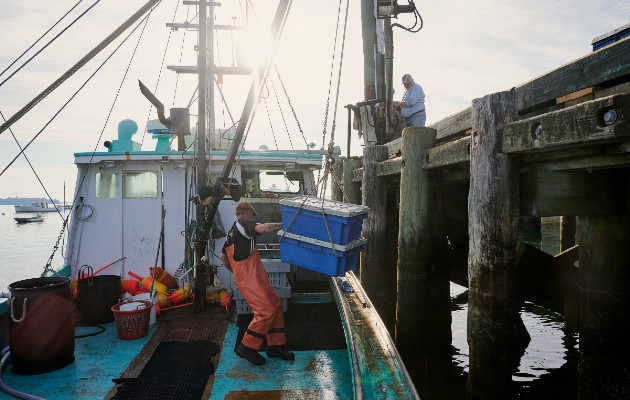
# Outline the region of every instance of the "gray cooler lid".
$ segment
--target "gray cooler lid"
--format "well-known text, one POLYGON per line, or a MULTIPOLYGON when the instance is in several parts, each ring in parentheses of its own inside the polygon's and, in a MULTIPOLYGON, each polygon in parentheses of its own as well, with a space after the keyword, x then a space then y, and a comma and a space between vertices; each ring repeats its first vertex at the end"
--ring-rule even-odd
POLYGON ((370 207, 354 204, 329 200, 307 195, 297 196, 299 197, 280 199, 279 204, 289 206, 299 209, 301 208, 306 210, 320 212, 323 208, 325 214, 346 217, 351 217, 368 213, 370 207))

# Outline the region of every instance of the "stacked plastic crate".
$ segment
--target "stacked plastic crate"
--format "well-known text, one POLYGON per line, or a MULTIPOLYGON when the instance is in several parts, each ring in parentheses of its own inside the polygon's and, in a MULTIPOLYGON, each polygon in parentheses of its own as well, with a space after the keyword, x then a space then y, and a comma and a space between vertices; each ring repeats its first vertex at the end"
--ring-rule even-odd
POLYGON ((331 276, 343 276, 349 270, 355 270, 359 264, 360 253, 366 246, 366 239, 361 238, 363 220, 367 218, 369 209, 365 206, 329 200, 308 196, 301 196, 293 198, 280 200, 283 228, 279 232, 281 260, 287 263, 322 273, 331 276))
MULTIPOLYGON (((283 303, 283 310, 285 313, 288 309, 288 300, 291 296, 291 289, 288 278, 290 271, 290 265, 282 261, 278 258, 279 254, 279 244, 259 244, 258 249, 269 280, 283 303)), ((251 314, 252 312, 240 291, 236 288, 234 291, 234 297, 236 305, 237 314, 251 314)))

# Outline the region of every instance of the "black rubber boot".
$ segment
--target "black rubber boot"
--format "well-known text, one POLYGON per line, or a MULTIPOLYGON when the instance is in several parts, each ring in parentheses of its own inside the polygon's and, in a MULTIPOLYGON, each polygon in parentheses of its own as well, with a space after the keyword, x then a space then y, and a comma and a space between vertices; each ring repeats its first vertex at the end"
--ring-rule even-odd
POLYGON ((266 353, 267 352, 268 357, 273 358, 279 358, 283 360, 291 361, 295 359, 295 354, 292 352, 287 350, 285 345, 278 345, 276 346, 268 346, 266 353))
POLYGON ((257 351, 242 344, 239 344, 236 349, 236 354, 240 357, 245 359, 254 365, 258 366, 266 364, 266 359, 257 351))

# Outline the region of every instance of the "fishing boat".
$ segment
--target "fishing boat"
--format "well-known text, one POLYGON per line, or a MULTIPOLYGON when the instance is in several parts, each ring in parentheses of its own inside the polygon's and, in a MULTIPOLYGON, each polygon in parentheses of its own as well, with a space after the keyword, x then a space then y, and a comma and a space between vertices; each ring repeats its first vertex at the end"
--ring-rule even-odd
POLYGON ((19 213, 24 212, 28 212, 32 213, 34 212, 38 213, 49 212, 59 212, 60 206, 46 202, 33 202, 29 205, 14 205, 15 212, 19 213))
POLYGON ((42 222, 44 218, 43 215, 39 214, 34 214, 36 215, 21 217, 14 217, 14 220, 18 223, 38 222, 42 222))
MULTIPOLYGON (((168 24, 172 28, 199 29, 199 54, 196 67, 169 67, 182 74, 192 69, 199 74, 198 120, 191 130, 189 107, 172 108, 168 117, 162 103, 141 81, 139 90, 157 110, 158 120, 147 123, 147 130, 157 141, 155 149, 146 150, 134 138, 140 125, 130 118, 119 122, 117 136, 106 141, 104 150, 74 153, 77 170, 76 190, 68 224, 63 267, 46 266, 41 278, 47 291, 64 291, 77 284, 75 335, 63 336, 72 319, 59 317, 36 332, 30 342, 66 342, 44 374, 35 360, 26 373, 15 368, 20 348, 3 350, 1 389, 15 396, 29 394, 48 399, 95 399, 184 398, 223 399, 252 398, 349 399, 415 399, 419 396, 392 339, 352 269, 333 276, 283 261, 278 234, 262 234, 257 241, 269 278, 284 304, 288 346, 297 356, 292 362, 269 358, 264 366, 254 367, 234 352, 253 314, 218 257, 227 230, 235 222, 235 203, 243 198, 254 205, 260 222, 283 221, 282 201, 303 197, 317 197, 340 150, 332 142, 328 149, 315 150, 310 146, 297 150, 246 149, 244 140, 271 64, 270 58, 254 71, 251 86, 242 114, 231 132, 215 130, 213 103, 215 74, 230 74, 230 69, 216 66, 212 54, 205 54, 206 39, 220 29, 237 29, 233 26, 214 24, 214 5, 202 0, 198 9, 198 24, 168 24), (125 297, 117 283, 160 289, 159 275, 173 278, 174 288, 124 316, 117 301, 111 308, 115 321, 95 324, 83 323, 81 316, 99 310, 82 309, 82 293, 91 280, 108 275, 117 278, 113 294, 125 297), (198 204, 198 189, 205 185, 222 186, 228 194, 207 207, 198 204), (151 313, 157 314, 153 325, 145 321, 151 313)), ((5 318, 11 318, 10 337, 30 308, 20 295, 38 284, 28 279, 14 284, 11 301, 3 304, 5 318)), ((291 1, 280 0, 271 25, 270 36, 278 41, 291 1)), ((158 1, 151 1, 135 14, 137 19, 146 14, 158 1)), ((47 314, 60 313, 65 301, 47 314)))

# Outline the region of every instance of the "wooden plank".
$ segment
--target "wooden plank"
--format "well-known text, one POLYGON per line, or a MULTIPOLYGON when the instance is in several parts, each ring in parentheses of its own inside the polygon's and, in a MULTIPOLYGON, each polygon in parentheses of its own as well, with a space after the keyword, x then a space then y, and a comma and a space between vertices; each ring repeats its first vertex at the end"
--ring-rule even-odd
POLYGON ((566 95, 556 98, 556 104, 560 104, 565 103, 569 101, 578 99, 587 95, 592 94, 599 90, 599 86, 594 86, 592 87, 586 88, 566 95))
POLYGON ((388 149, 388 154, 389 158, 394 158, 401 155, 402 153, 402 138, 399 138, 395 139, 390 142, 386 143, 386 145, 388 149))
POLYGON ((425 169, 434 169, 457 164, 470 162, 470 137, 465 137, 452 142, 448 142, 444 144, 429 149, 426 154, 426 162, 424 166, 425 169))
POLYGON ((382 177, 394 175, 400 175, 402 166, 403 164, 402 157, 397 157, 397 158, 386 160, 377 164, 376 173, 378 177, 382 177))
POLYGON ((469 107, 457 113, 447 117, 429 126, 437 130, 437 141, 439 142, 454 136, 461 135, 472 127, 472 107, 469 107))
POLYGON ((519 86, 515 90, 517 94, 517 107, 520 113, 533 109, 547 106, 554 103, 556 98, 593 86, 600 85, 605 86, 616 79, 622 79, 630 74, 630 38, 626 38, 608 47, 603 48, 558 68, 519 86))
POLYGON ((623 94, 590 101, 579 105, 512 123, 506 126, 503 133, 503 153, 517 153, 560 148, 583 146, 589 144, 599 144, 609 142, 613 140, 622 140, 630 136, 630 94, 623 94), (603 118, 606 110, 614 110, 617 114, 616 122, 609 125, 605 123, 603 118))
POLYGON ((352 182, 362 182, 363 178, 363 168, 359 168, 353 171, 353 175, 352 182))

